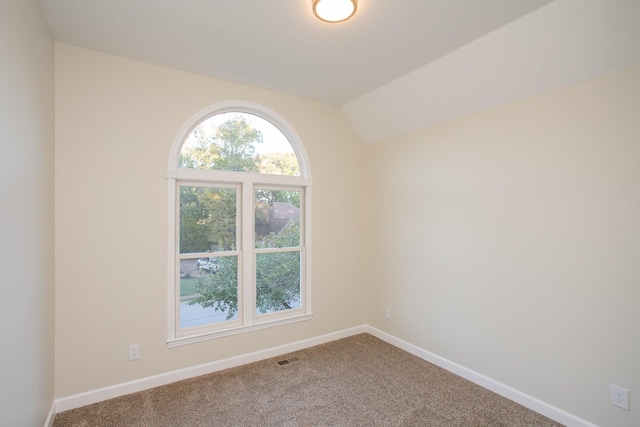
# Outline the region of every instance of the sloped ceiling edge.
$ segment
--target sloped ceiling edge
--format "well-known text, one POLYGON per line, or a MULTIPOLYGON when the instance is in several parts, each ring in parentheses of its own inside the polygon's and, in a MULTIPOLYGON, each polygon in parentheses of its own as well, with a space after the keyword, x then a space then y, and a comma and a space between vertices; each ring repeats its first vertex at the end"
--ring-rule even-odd
POLYGON ((628 0, 585 1, 581 0, 557 0, 419 69, 343 105, 343 110, 365 143, 373 143, 476 112, 556 89, 632 65, 640 63, 640 27, 636 18, 640 16, 640 2, 628 0))

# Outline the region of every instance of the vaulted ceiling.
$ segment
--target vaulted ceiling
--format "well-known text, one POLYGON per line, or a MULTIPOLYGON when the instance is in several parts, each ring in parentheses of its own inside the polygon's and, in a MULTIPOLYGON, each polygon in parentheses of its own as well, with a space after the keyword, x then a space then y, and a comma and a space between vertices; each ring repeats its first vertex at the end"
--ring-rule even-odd
POLYGON ((357 14, 348 21, 337 24, 324 23, 313 16, 309 0, 39 0, 55 40, 120 56, 313 99, 341 106, 365 142, 373 142, 582 80, 618 68, 640 62, 639 2, 635 0, 424 0, 359 0, 357 14))

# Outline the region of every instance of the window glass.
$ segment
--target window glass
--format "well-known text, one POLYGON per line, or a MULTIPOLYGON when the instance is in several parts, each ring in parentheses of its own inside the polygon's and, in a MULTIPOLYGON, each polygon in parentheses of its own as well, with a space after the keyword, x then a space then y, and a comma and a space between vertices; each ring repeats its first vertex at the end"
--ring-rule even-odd
POLYGON ((202 254, 197 257, 180 257, 180 265, 179 293, 180 299, 179 311, 180 327, 186 328, 238 319, 238 265, 237 256, 230 256, 224 252, 235 251, 237 247, 237 233, 238 223, 237 216, 238 204, 237 189, 217 186, 179 185, 179 254, 202 254))
POLYGON ((252 114, 237 112, 229 112, 213 116, 200 123, 187 137, 182 147, 178 162, 179 168, 244 172, 253 172, 267 174, 291 176, 300 176, 300 170, 297 157, 289 141, 281 131, 268 121, 252 114))
POLYGON ((300 307, 301 297, 301 251, 285 251, 281 252, 260 253, 256 254, 256 301, 258 314, 262 314, 294 309, 300 307))
POLYGON ((301 228, 300 224, 301 214, 301 190, 280 190, 261 188, 254 191, 254 199, 255 223, 254 244, 257 252, 256 257, 256 302, 258 314, 263 314, 292 309, 300 306, 301 294, 300 286, 301 282, 301 228))
POLYGON ((180 260, 180 298, 179 321, 181 329, 225 322, 238 319, 238 265, 237 256, 221 256, 217 257, 188 258, 180 260))
POLYGON ((300 235, 300 200, 301 190, 280 190, 258 189, 255 193, 254 209, 255 213, 255 238, 254 242, 256 248, 268 248, 299 247, 301 242, 300 235))
POLYGON ((236 250, 237 246, 237 190, 233 188, 182 185, 179 188, 179 203, 180 231, 179 236, 180 254, 236 250))

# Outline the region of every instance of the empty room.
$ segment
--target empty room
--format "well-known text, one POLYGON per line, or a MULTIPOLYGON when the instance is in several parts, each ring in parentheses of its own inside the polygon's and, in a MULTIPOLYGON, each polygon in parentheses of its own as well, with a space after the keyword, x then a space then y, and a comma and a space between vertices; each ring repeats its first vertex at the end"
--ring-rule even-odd
POLYGON ((1 426, 366 426, 521 426, 634 427, 640 425, 640 172, 640 7, 638 0, 183 0, 3 0, 0 4, 0 130, 2 137, 2 331, 0 417, 1 426))

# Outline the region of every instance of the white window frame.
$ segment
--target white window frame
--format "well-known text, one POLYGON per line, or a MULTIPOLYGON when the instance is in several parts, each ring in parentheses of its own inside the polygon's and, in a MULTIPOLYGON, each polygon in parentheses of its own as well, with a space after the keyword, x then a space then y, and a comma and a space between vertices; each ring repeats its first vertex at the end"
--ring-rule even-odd
MULTIPOLYGON (((311 196, 312 181, 308 157, 299 137, 286 120, 276 113, 259 104, 243 101, 228 101, 209 106, 192 116, 179 131, 174 141, 170 155, 167 175, 168 189, 168 261, 167 314, 168 346, 172 347, 235 334, 311 319, 313 315, 311 309, 311 196), (180 330, 179 325, 179 266, 180 256, 178 246, 179 239, 178 196, 179 185, 200 185, 207 186, 229 186, 238 188, 238 228, 241 247, 237 249, 239 270, 238 320, 180 330), (281 131, 291 144, 299 163, 300 173, 298 177, 262 174, 249 172, 215 171, 177 168, 178 158, 184 141, 199 124, 213 116, 229 112, 237 112, 255 115, 268 121, 281 131), (254 249, 254 188, 301 191, 301 244, 299 249, 301 253, 301 304, 299 308, 267 314, 256 315, 255 298, 255 270, 256 254, 264 251, 254 249)), ((200 254, 189 254, 189 257, 196 257, 200 254)))

